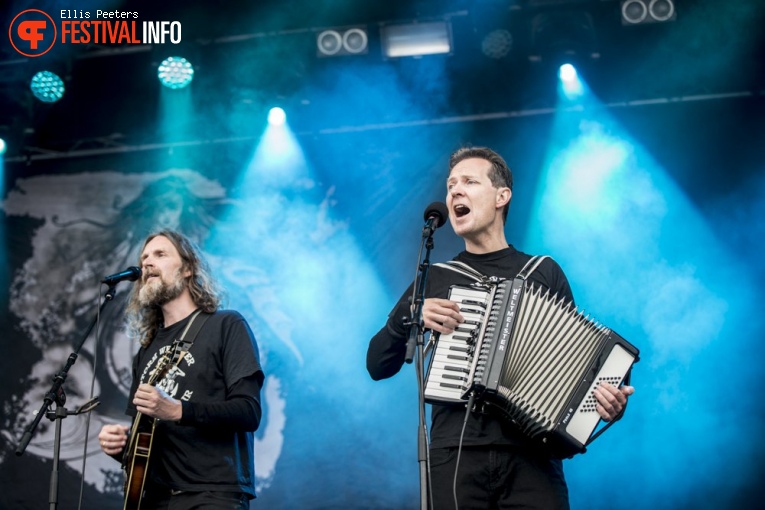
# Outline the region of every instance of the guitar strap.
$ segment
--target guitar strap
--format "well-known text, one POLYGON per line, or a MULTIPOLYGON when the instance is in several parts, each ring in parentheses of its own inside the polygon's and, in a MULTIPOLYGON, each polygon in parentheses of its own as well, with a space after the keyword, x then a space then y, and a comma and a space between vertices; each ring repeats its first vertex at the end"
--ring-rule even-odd
MULTIPOLYGON (((124 451, 122 464, 125 475, 125 496, 123 510, 139 510, 144 493, 144 487, 149 466, 149 459, 152 446, 154 430, 157 420, 152 419, 149 432, 138 432, 142 416, 139 412, 134 419, 130 439, 124 451)), ((177 367, 194 342, 197 335, 206 321, 210 317, 211 313, 204 313, 197 309, 192 314, 180 337, 176 338, 173 342, 170 350, 166 351, 156 367, 151 379, 151 384, 155 384, 165 371, 163 367, 168 364, 172 367, 177 367)))
POLYGON ((181 361, 180 353, 189 351, 195 340, 197 335, 206 321, 212 314, 197 309, 192 315, 191 318, 179 338, 174 343, 176 344, 173 356, 173 364, 176 365, 181 361), (188 334, 189 338, 185 339, 188 334))

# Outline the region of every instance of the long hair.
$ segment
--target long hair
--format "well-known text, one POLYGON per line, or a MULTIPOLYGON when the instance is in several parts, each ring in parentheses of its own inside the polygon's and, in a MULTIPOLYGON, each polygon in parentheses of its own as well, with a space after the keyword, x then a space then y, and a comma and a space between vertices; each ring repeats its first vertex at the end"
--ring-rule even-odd
MULTIPOLYGON (((497 152, 485 147, 465 147, 457 150, 450 156, 449 163, 449 172, 460 162, 466 159, 474 158, 487 160, 492 165, 488 175, 494 188, 508 187, 512 193, 513 185, 513 179, 512 172, 503 158, 497 152)), ((510 202, 503 207, 503 223, 506 222, 510 202)))
MULTIPOLYGON (((175 246, 182 260, 181 271, 189 270, 191 274, 186 281, 192 299, 195 305, 205 313, 214 313, 221 305, 222 294, 217 284, 212 277, 207 262, 202 258, 200 249, 189 239, 181 233, 171 230, 161 230, 148 236, 144 242, 139 255, 139 266, 141 255, 147 244, 153 239, 160 236, 165 237, 175 246)), ((126 310, 127 325, 130 336, 139 339, 142 346, 148 346, 152 341, 163 321, 163 314, 160 306, 142 306, 139 302, 138 296, 144 282, 142 277, 133 287, 126 310)))

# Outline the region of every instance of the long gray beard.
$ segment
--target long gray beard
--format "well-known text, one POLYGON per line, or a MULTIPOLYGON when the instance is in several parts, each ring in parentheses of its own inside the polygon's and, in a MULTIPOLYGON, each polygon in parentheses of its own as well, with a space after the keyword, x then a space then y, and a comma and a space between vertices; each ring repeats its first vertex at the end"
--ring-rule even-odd
POLYGON ((143 307, 161 306, 178 297, 182 292, 184 288, 184 282, 180 275, 180 270, 174 275, 173 282, 169 284, 164 281, 160 281, 160 285, 145 285, 139 290, 138 299, 139 304, 143 307))

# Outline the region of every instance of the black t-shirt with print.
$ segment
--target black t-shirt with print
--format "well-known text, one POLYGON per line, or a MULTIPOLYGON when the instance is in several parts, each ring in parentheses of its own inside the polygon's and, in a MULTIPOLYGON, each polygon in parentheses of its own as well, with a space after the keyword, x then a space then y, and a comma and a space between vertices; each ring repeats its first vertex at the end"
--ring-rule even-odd
MULTIPOLYGON (((236 311, 219 311, 210 315, 198 333, 192 346, 177 366, 170 369, 156 386, 183 403, 183 418, 178 422, 157 420, 149 468, 149 478, 153 483, 176 490, 193 491, 233 491, 255 496, 254 433, 261 415, 260 392, 264 376, 260 365, 258 348, 253 334, 244 318, 236 311)), ((133 381, 127 413, 133 417, 136 411, 131 401, 138 384, 147 382, 153 369, 162 355, 182 333, 189 321, 188 317, 166 328, 161 328, 150 345, 139 350, 133 362, 133 381)))

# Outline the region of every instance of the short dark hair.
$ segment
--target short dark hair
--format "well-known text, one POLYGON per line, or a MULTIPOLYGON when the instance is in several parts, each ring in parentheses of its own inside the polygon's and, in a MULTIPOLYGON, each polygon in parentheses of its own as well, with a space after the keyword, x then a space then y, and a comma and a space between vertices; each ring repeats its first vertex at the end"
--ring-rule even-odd
MULTIPOLYGON (((463 147, 451 154, 449 161, 449 173, 461 161, 472 158, 483 159, 491 163, 491 168, 489 172, 489 177, 492 184, 495 188, 508 187, 512 193, 513 185, 513 179, 512 172, 503 158, 497 152, 485 147, 463 147)), ((506 222, 510 201, 503 209, 503 222, 506 222)))

